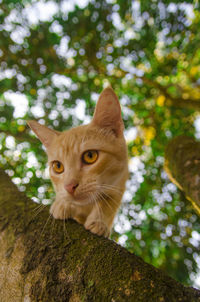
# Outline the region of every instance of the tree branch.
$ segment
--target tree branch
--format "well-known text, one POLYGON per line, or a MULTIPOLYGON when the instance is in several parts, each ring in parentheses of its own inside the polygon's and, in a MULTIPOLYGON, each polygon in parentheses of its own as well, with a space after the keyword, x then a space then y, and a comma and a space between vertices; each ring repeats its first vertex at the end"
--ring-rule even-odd
POLYGON ((200 301, 200 291, 191 288, 187 288, 167 276, 161 271, 153 267, 110 240, 94 235, 72 220, 65 221, 53 220, 45 207, 36 217, 36 205, 22 193, 17 191, 15 186, 4 172, 0 169, 0 228, 1 232, 0 239, 0 267, 1 271, 0 278, 0 300, 6 302, 37 301, 60 302, 69 301, 73 302, 86 301, 114 301, 118 302, 129 301, 145 302, 168 301, 200 301))
POLYGON ((172 105, 167 103, 168 106, 171 106, 181 108, 186 108, 194 110, 200 111, 200 102, 190 99, 185 100, 181 98, 174 97, 170 94, 168 92, 166 88, 157 82, 150 80, 144 76, 140 78, 144 81, 143 82, 156 88, 169 100, 172 101, 172 105))
POLYGON ((200 216, 200 143, 195 141, 193 138, 184 136, 179 136, 171 140, 166 149, 165 158, 165 169, 171 181, 177 185, 185 194, 187 199, 190 200, 200 216))

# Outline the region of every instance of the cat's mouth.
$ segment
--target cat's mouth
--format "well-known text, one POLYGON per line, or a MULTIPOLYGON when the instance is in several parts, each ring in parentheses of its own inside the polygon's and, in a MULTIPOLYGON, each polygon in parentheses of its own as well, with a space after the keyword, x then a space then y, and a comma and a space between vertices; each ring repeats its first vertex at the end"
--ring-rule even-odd
POLYGON ((95 192, 83 192, 85 193, 80 193, 76 194, 73 196, 74 202, 88 203, 92 203, 93 199, 95 201, 97 198, 95 192))
POLYGON ((73 204, 78 205, 85 206, 83 205, 93 204, 99 200, 100 198, 100 193, 95 191, 86 191, 88 192, 77 193, 73 195, 67 194, 63 194, 61 198, 65 200, 67 202, 69 202, 73 204))
POLYGON ((74 195, 74 204, 81 205, 95 204, 95 203, 100 201, 101 200, 105 201, 106 203, 110 198, 113 199, 110 196, 102 191, 90 191, 90 192, 79 194, 78 193, 75 197, 74 195))
POLYGON ((76 204, 82 205, 90 203, 92 203, 92 200, 97 199, 93 196, 96 195, 94 192, 89 192, 79 193, 73 194, 75 195, 68 194, 65 192, 61 193, 63 194, 59 194, 61 199, 65 200, 64 201, 76 204))
POLYGON ((60 198, 61 198, 67 202, 69 202, 73 204, 84 206, 84 205, 93 204, 101 200, 104 200, 106 203, 108 199, 112 199, 111 195, 110 197, 110 192, 104 189, 98 189, 94 187, 93 188, 81 190, 74 193, 73 195, 66 192, 62 192, 62 197, 60 194, 60 198))
POLYGON ((72 201, 70 202, 73 204, 79 206, 84 206, 95 203, 92 201, 94 200, 91 200, 90 196, 86 195, 82 196, 84 195, 82 195, 74 197, 72 201))

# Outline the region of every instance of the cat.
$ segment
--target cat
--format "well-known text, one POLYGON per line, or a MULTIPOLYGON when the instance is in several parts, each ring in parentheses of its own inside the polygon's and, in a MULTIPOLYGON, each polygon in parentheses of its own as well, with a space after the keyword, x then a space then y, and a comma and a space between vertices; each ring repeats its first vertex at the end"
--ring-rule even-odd
POLYGON ((120 105, 117 96, 111 87, 106 87, 101 94, 97 103, 92 121, 88 124, 79 126, 63 132, 59 132, 51 129, 33 120, 27 122, 30 127, 35 133, 45 147, 47 152, 50 175, 56 194, 56 198, 50 208, 51 215, 56 219, 64 219, 71 218, 84 225, 86 229, 100 236, 109 237, 115 215, 120 205, 125 188, 125 184, 128 177, 128 159, 126 142, 123 134, 124 126, 121 115, 120 105))

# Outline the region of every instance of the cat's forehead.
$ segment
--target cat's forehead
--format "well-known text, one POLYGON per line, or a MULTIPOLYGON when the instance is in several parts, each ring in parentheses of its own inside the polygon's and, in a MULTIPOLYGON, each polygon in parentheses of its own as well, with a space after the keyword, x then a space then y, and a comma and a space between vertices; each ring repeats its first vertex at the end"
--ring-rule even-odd
POLYGON ((100 129, 93 127, 89 125, 82 125, 84 126, 79 126, 63 132, 59 135, 56 137, 48 151, 49 156, 55 156, 58 158, 64 157, 67 155, 71 157, 74 154, 79 154, 84 151, 88 149, 94 149, 102 147, 105 143, 107 140, 109 144, 111 139, 107 137, 106 133, 100 131, 100 129))
POLYGON ((79 126, 63 132, 58 136, 57 140, 61 146, 65 147, 67 146, 74 147, 75 145, 79 145, 84 143, 90 140, 94 140, 97 134, 97 130, 96 132, 95 129, 91 129, 88 124, 83 126, 79 126))

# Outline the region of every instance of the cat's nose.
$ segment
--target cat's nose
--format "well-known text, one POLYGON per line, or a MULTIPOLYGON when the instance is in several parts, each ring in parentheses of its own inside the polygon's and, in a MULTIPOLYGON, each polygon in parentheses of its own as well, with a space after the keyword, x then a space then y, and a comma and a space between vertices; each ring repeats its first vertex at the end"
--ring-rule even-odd
POLYGON ((75 190, 78 186, 79 185, 76 181, 72 181, 71 183, 64 185, 65 190, 69 192, 68 193, 72 194, 73 195, 74 194, 75 190))

